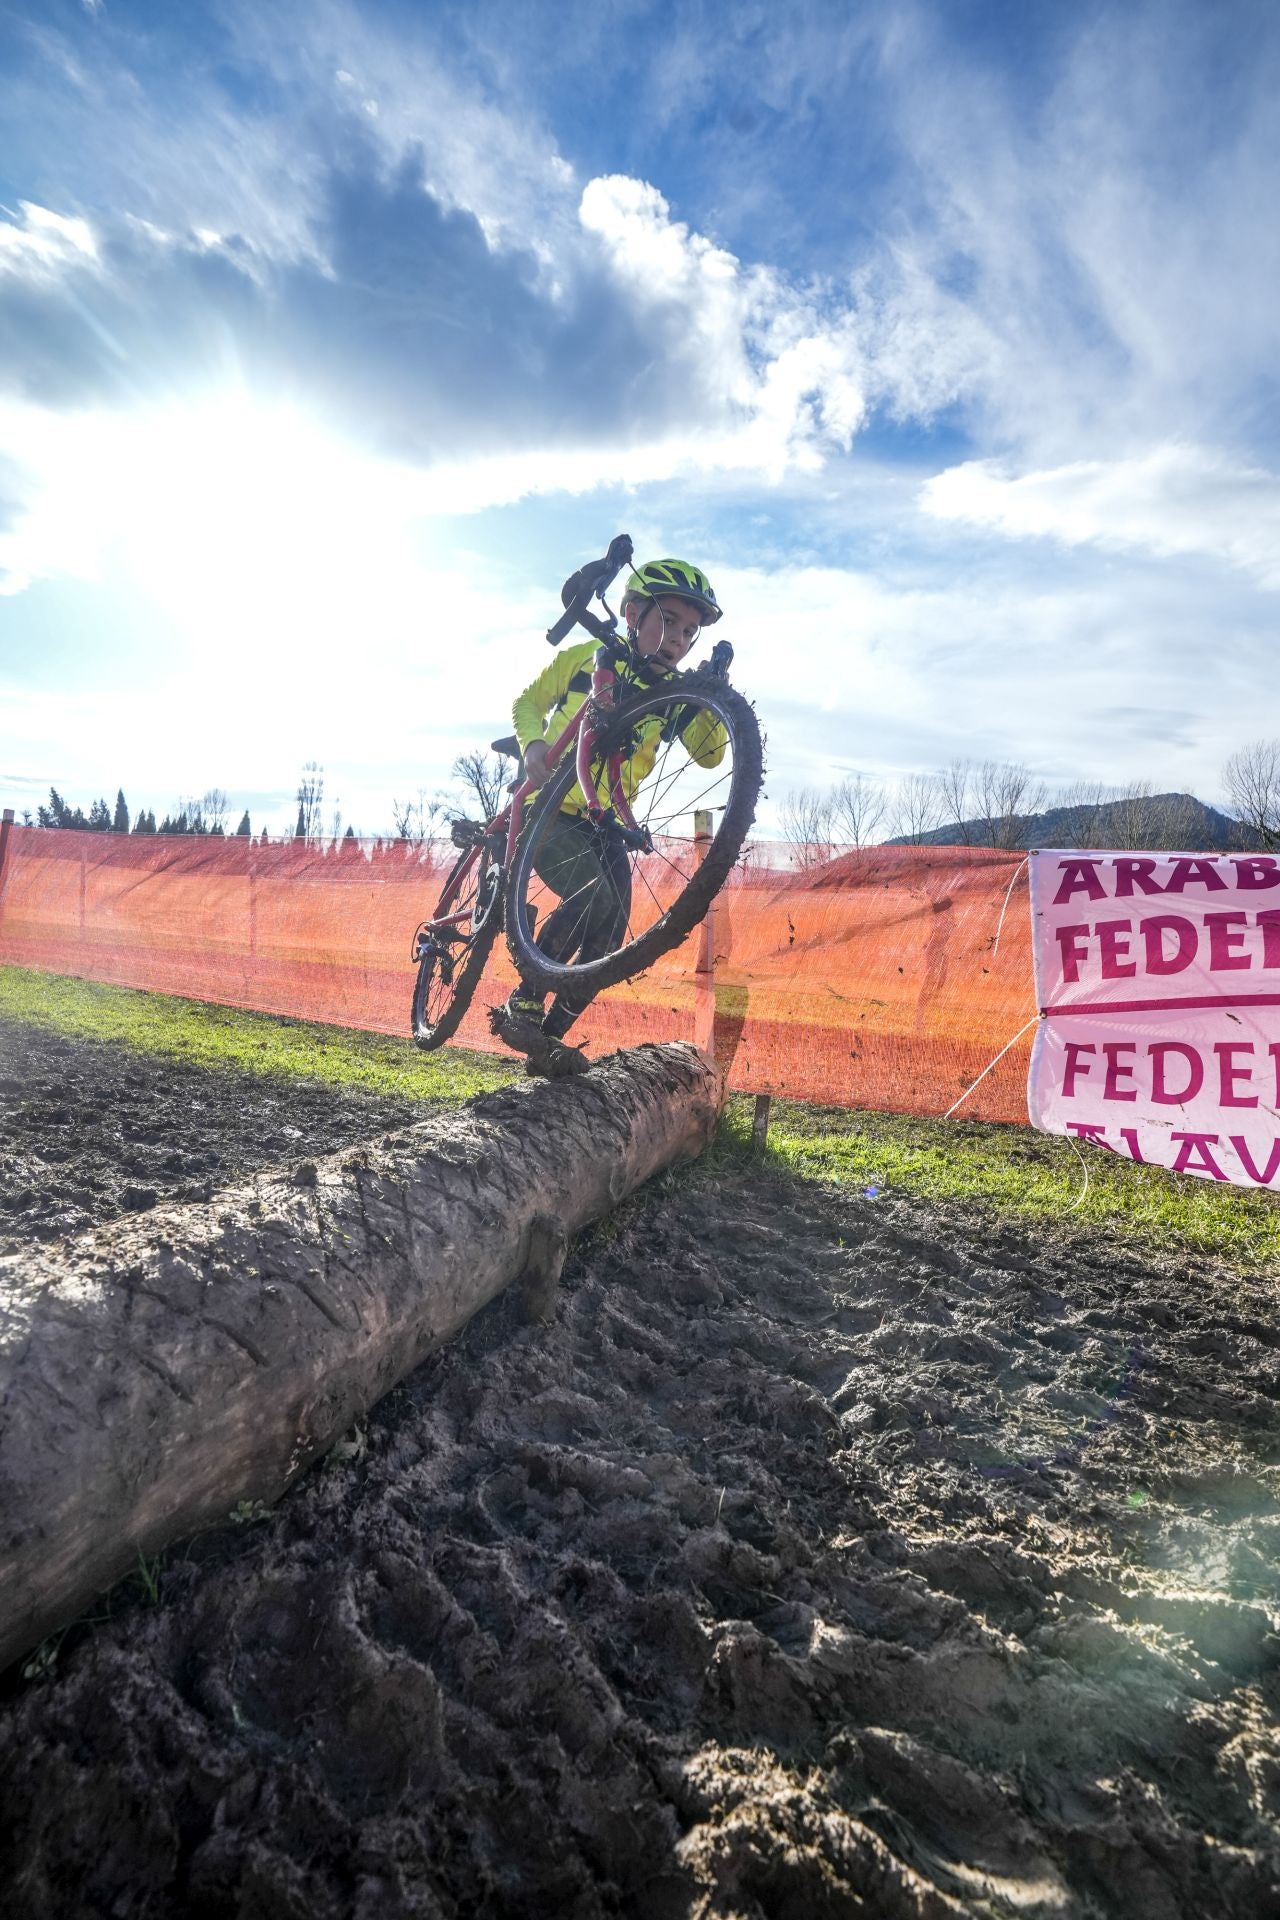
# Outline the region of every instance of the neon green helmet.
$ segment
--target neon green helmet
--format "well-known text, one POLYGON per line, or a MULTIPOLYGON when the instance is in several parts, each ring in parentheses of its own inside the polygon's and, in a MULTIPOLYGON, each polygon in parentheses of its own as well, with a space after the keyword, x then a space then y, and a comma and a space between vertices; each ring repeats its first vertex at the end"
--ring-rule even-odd
POLYGON ((708 626, 718 621, 722 612, 708 577, 697 567, 678 559, 664 558, 643 564, 629 575, 625 590, 626 598, 646 597, 653 600, 662 595, 676 595, 698 606, 702 614, 702 624, 708 626))

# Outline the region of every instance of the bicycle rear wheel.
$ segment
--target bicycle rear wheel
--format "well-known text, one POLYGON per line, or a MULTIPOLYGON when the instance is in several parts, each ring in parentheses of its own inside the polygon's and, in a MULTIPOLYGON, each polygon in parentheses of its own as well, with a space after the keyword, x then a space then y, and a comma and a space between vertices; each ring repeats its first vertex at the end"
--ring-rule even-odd
POLYGON ((411 1007, 411 1030, 416 1043, 423 1051, 435 1050, 454 1035, 473 997, 501 925, 501 869, 486 846, 481 848, 477 859, 465 852, 454 866, 431 919, 423 923, 415 937, 416 974, 411 1007))
POLYGON ((553 872, 553 836, 564 837, 562 804, 577 784, 572 755, 556 770, 539 795, 517 845, 506 888, 505 924, 509 950, 522 977, 551 992, 587 986, 592 992, 634 975, 683 940, 701 919, 734 864, 751 825, 763 777, 763 745, 754 712, 743 696, 717 676, 675 675, 623 704, 601 727, 593 744, 593 772, 600 773, 612 751, 628 757, 641 739, 657 746, 653 767, 631 804, 637 823, 652 837, 652 851, 628 846, 616 826, 598 828, 600 859, 583 863, 596 876, 579 888, 584 929, 589 901, 608 888, 620 932, 609 951, 582 959, 574 948, 574 892, 553 888, 539 875, 539 865, 553 872), (720 761, 710 766, 696 758, 688 736, 705 739, 708 721, 718 727, 724 744, 720 761), (696 865, 691 842, 692 815, 699 810, 711 811, 716 826, 696 865), (535 940, 535 925, 547 947, 535 940))

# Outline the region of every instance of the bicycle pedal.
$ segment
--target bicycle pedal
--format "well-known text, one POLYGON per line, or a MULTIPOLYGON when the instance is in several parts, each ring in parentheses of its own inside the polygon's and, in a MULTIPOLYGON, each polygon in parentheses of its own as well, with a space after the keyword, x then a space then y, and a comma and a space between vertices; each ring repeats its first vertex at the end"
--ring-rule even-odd
POLYGON ((486 837, 487 831, 487 823, 455 818, 450 825, 450 836, 452 844, 460 850, 465 850, 481 844, 486 837))

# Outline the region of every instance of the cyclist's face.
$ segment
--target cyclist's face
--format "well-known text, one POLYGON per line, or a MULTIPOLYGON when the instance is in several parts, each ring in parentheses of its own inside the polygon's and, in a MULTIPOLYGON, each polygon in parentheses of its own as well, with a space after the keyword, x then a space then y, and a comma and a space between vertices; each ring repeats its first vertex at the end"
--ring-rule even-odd
POLYGON ((637 646, 642 655, 657 659, 670 668, 678 665, 693 645, 701 628, 701 612, 692 602, 667 594, 653 603, 642 619, 637 631, 637 646))

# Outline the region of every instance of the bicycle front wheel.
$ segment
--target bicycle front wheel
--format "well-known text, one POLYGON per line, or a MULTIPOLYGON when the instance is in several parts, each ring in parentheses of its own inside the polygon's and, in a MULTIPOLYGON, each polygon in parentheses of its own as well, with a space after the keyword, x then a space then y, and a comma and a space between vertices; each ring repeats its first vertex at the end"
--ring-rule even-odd
POLYGON ((630 844, 615 823, 597 825, 561 810, 578 783, 571 754, 542 789, 521 834, 508 876, 505 921, 509 950, 522 977, 546 990, 600 989, 632 976, 679 943, 698 924, 738 857, 754 817, 763 775, 763 746, 754 712, 743 696, 717 676, 674 675, 622 705, 602 722, 593 742, 592 774, 601 775, 610 755, 653 754, 653 764, 630 805, 652 845, 648 850, 630 844), (713 834, 700 850, 692 845, 693 815, 705 809, 712 816, 713 834))
POLYGON ((451 873, 431 919, 420 927, 415 941, 417 969, 411 1007, 411 1030, 418 1047, 425 1051, 435 1050, 454 1035, 473 997, 501 925, 501 872, 487 847, 476 857, 464 854, 451 873))

